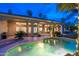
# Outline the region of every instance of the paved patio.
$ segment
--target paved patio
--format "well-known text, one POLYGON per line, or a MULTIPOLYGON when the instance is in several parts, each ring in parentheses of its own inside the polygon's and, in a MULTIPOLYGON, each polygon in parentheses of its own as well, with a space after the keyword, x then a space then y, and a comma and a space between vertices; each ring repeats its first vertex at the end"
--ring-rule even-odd
POLYGON ((16 39, 8 40, 4 40, 0 41, 0 56, 4 56, 5 54, 9 49, 22 44, 27 43, 39 41, 45 38, 48 38, 50 36, 46 35, 45 36, 37 37, 26 37, 22 40, 14 40, 16 39))

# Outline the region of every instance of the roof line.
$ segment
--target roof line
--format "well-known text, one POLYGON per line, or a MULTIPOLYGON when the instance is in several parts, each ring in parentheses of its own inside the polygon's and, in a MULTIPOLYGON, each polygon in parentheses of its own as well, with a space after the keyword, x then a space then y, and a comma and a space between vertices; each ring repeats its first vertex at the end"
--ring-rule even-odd
POLYGON ((11 16, 15 16, 18 17, 16 16, 23 17, 34 18, 43 20, 55 22, 58 23, 60 23, 54 20, 46 19, 34 17, 25 16, 25 15, 13 14, 9 14, 4 12, 0 12, 0 14, 3 14, 11 16))
MULTIPOLYGON (((17 16, 26 17, 31 18, 35 18, 44 20, 43 18, 31 17, 23 15, 15 14, 11 14, 3 12, 0 12, 0 14, 4 14, 8 15, 17 16)), ((45 19, 45 20, 49 20, 50 19, 45 19)), ((51 21, 52 20, 50 20, 50 21, 51 21)))

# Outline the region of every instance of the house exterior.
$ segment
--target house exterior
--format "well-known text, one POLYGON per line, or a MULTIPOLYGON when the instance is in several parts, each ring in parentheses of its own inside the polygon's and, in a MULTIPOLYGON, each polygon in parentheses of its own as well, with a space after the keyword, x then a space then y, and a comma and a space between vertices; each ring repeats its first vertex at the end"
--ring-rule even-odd
MULTIPOLYGON (((0 17, 0 34, 3 32, 7 32, 9 36, 10 35, 14 35, 17 31, 23 31, 27 33, 35 33, 48 34, 50 33, 50 28, 52 28, 52 26, 51 25, 55 23, 59 25, 60 27, 58 30, 59 31, 61 32, 61 25, 60 23, 55 22, 43 19, 36 18, 32 18, 23 16, 20 16, 16 15, 18 16, 15 15, 3 14, 1 12, 0 17)), ((55 26, 54 30, 56 31, 57 30, 56 27, 55 25, 54 28, 55 26)), ((58 28, 58 27, 57 26, 57 28, 58 28)))

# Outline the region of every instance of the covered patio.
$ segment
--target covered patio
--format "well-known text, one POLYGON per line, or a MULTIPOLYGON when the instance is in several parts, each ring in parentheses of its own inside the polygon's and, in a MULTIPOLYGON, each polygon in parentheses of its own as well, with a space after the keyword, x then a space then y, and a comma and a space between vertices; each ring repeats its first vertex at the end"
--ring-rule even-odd
POLYGON ((34 34, 34 33, 38 33, 42 35, 48 35, 48 36, 51 36, 56 31, 62 32, 61 28, 62 28, 61 24, 53 21, 49 21, 49 20, 39 19, 39 18, 30 18, 30 17, 24 17, 24 16, 8 15, 8 14, 0 14, 0 17, 1 17, 1 21, 0 21, 2 23, 0 27, 2 26, 2 31, 1 32, 7 32, 7 34, 9 37, 13 37, 17 31, 18 32, 18 31, 24 31, 25 33, 27 33, 27 34, 34 34), (6 28, 4 29, 4 27, 6 28), (55 24, 55 25, 54 25, 55 24), (4 30, 3 29, 4 29, 4 30), (53 31, 52 30, 53 30, 53 31), (52 31, 52 32, 51 32, 52 31))

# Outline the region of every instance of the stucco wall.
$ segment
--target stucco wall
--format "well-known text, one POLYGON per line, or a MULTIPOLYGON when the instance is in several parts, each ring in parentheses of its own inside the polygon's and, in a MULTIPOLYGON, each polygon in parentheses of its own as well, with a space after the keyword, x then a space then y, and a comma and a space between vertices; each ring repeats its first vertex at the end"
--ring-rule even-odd
POLYGON ((16 26, 15 22, 3 20, 1 21, 0 22, 0 35, 2 32, 6 32, 11 35, 15 33, 16 31, 16 26))
POLYGON ((8 24, 8 31, 9 35, 14 35, 16 31, 16 23, 12 21, 9 21, 8 24))
POLYGON ((8 32, 8 24, 6 20, 1 20, 0 23, 0 34, 3 32, 8 32))
MULTIPOLYGON (((3 32, 8 32, 8 25, 7 21, 3 20, 0 20, 0 34, 3 32)), ((1 35, 0 38, 1 40, 1 35)))

